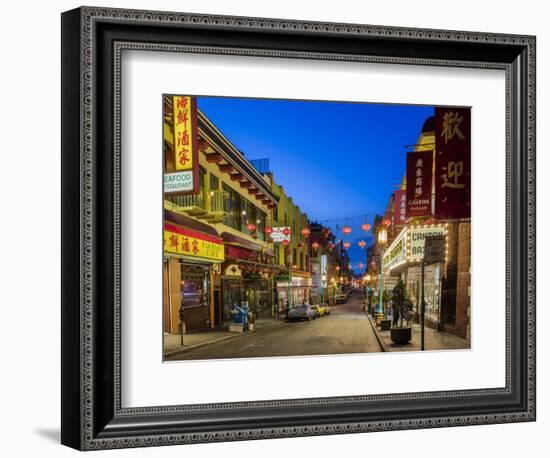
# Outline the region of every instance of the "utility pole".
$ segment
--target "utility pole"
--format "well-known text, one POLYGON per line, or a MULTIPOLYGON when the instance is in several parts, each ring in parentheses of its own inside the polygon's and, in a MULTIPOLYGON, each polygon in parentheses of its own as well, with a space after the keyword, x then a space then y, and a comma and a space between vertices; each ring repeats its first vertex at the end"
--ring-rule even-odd
POLYGON ((425 293, 424 284, 425 268, 425 264, 424 259, 421 264, 421 351, 425 351, 425 308, 424 291, 425 293))

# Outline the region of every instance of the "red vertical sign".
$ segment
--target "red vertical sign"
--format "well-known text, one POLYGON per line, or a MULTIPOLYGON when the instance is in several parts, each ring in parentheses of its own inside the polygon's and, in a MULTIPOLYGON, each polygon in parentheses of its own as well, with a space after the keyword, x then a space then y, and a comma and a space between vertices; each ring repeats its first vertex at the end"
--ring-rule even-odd
POLYGON ((471 216, 470 196, 471 177, 470 172, 471 168, 470 134, 471 135, 470 108, 436 107, 435 112, 436 155, 435 172, 436 195, 435 210, 437 219, 446 219, 467 218, 471 216))
POLYGON ((394 206, 394 210, 393 223, 394 227, 403 227, 406 223, 406 210, 407 206, 406 190, 397 190, 394 194, 395 203, 394 206))
POLYGON ((432 214, 431 208, 432 194, 432 175, 433 151, 408 152, 407 158, 406 177, 407 181, 406 190, 406 217, 428 216, 432 214))

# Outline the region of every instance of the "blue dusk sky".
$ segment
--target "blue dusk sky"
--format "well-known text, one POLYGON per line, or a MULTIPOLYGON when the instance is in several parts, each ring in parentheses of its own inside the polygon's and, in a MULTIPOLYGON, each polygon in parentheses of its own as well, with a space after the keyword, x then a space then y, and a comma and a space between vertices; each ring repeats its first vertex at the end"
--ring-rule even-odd
MULTIPOLYGON (((359 226, 367 221, 371 223, 375 215, 383 213, 390 195, 397 187, 405 173, 406 146, 417 142, 424 121, 434 114, 434 106, 425 106, 306 101, 209 97, 198 97, 198 107, 248 159, 268 158, 276 181, 312 221, 318 221, 335 229, 346 224, 352 226, 352 233, 348 238, 351 243, 364 238, 359 226)), ((354 270, 361 270, 355 265, 364 260, 364 251, 357 247, 349 250, 354 270)))

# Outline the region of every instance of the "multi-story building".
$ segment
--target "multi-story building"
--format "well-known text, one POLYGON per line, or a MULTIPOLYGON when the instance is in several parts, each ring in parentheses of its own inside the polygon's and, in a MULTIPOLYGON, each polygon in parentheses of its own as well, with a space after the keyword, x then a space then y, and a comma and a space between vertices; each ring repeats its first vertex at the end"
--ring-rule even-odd
MULTIPOLYGON (((281 269, 276 265, 273 243, 269 240, 266 228, 273 224, 273 211, 277 208, 278 200, 272 191, 271 178, 258 172, 245 157, 200 110, 197 116, 198 125, 199 165, 199 188, 196 194, 173 196, 165 193, 164 204, 164 300, 164 331, 173 333, 179 331, 181 311, 186 331, 214 327, 230 320, 230 311, 233 306, 245 304, 259 316, 273 316, 273 278, 281 269)), ((173 120, 170 114, 172 97, 165 97, 164 138, 165 170, 171 170, 173 158, 173 120)))
MULTIPOLYGON (((400 207, 398 200, 406 190, 407 182, 405 173, 399 189, 390 197, 384 220, 392 222, 388 225, 388 244, 382 250, 375 245, 374 252, 383 251, 384 287, 389 292, 398 279, 402 279, 405 283, 409 297, 413 303, 415 318, 419 319, 422 288, 424 293, 426 325, 445 330, 469 340, 470 288, 470 218, 439 220, 435 219, 435 179, 432 179, 431 213, 423 216, 407 218, 405 224, 398 224, 400 207), (421 266, 425 238, 431 235, 441 235, 445 237, 446 245, 446 255, 445 262, 428 263, 424 267, 424 285, 421 284, 421 266)), ((431 155, 431 162, 435 165, 436 145, 434 118, 428 118, 424 124, 413 152, 431 155)), ((377 232, 380 223, 374 225, 377 232)), ((436 165, 432 169, 433 175, 436 165)))
POLYGON ((268 175, 271 180, 273 194, 278 200, 278 204, 273 213, 273 228, 287 228, 289 232, 289 238, 288 243, 280 243, 275 245, 275 261, 283 270, 276 278, 277 307, 280 312, 295 305, 311 301, 311 290, 312 284, 310 266, 309 235, 309 221, 307 215, 301 211, 299 206, 294 203, 292 198, 287 195, 283 187, 275 182, 274 176, 271 171, 268 175))

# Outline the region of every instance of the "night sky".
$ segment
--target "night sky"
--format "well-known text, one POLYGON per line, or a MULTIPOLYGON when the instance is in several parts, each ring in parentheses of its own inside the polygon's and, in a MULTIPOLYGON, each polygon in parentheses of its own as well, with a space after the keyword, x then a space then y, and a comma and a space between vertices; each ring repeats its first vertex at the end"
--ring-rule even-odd
POLYGON ((198 107, 248 159, 268 158, 276 181, 312 221, 318 221, 332 228, 334 232, 346 224, 352 226, 352 233, 345 239, 351 242, 350 256, 354 270, 360 272, 357 264, 365 259, 364 251, 355 242, 362 239, 371 244, 371 237, 363 237, 360 227, 364 222, 372 223, 375 214, 382 214, 393 191, 397 188, 405 171, 405 145, 411 145, 417 142, 424 121, 434 114, 434 107, 428 106, 396 105, 230 98, 198 97, 198 107))

